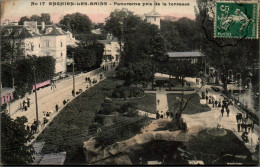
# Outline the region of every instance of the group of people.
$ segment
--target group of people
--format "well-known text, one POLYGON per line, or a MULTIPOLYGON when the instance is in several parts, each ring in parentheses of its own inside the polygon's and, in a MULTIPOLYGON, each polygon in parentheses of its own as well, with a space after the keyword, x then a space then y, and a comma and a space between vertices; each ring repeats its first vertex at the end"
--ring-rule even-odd
POLYGON ((20 103, 20 108, 23 112, 23 110, 26 111, 27 111, 27 110, 30 106, 30 100, 28 97, 26 101, 24 99, 22 103, 20 103))
POLYGON ((159 111, 157 111, 156 114, 156 119, 168 117, 166 118, 170 117, 168 116, 173 117, 173 114, 168 111, 165 113, 164 114, 162 110, 160 115, 159 111))
POLYGON ((254 122, 249 120, 248 117, 249 116, 245 116, 243 117, 242 113, 237 113, 236 117, 237 123, 238 132, 251 132, 249 131, 253 132, 254 128, 254 122))

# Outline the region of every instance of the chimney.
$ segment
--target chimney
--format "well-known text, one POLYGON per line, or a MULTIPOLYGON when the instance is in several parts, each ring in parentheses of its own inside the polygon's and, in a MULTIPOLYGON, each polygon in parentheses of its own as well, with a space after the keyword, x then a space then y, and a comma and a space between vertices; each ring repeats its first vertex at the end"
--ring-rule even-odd
POLYGON ((41 23, 41 30, 43 31, 45 28, 45 22, 43 20, 41 23))

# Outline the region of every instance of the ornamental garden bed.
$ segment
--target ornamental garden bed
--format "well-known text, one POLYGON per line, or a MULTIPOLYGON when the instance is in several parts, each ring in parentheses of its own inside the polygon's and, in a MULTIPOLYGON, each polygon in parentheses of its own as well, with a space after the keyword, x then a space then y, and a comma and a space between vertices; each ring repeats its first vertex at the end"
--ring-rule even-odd
MULTIPOLYGON (((192 94, 190 94, 184 95, 184 98, 188 100, 188 103, 185 108, 182 114, 194 114, 204 112, 210 111, 211 110, 209 106, 201 104, 200 103, 200 98, 198 94, 196 93, 192 94)), ((182 94, 167 94, 167 98, 168 102, 169 110, 172 111, 174 110, 176 99, 176 97, 181 98, 182 96, 182 94)))

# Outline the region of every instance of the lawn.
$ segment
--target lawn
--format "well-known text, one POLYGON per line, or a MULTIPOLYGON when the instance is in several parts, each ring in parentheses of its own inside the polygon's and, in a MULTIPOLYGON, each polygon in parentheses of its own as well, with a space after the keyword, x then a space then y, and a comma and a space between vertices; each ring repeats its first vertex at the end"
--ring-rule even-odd
POLYGON ((138 98, 130 99, 129 102, 133 102, 137 104, 137 109, 145 111, 151 113, 156 113, 156 94, 154 93, 146 93, 144 97, 140 98, 138 98))
POLYGON ((118 85, 124 83, 120 80, 107 79, 102 81, 95 86, 91 88, 84 92, 80 95, 63 109, 54 119, 50 124, 42 133, 37 139, 37 141, 45 141, 45 145, 42 151, 44 153, 51 153, 55 152, 66 151, 67 153, 65 164, 85 164, 85 158, 82 150, 83 142, 87 140, 90 136, 87 131, 92 122, 96 112, 100 109, 101 105, 104 101, 104 97, 110 97, 113 89, 118 85))
POLYGON ((195 137, 188 141, 187 146, 188 152, 190 152, 194 154, 199 158, 205 158, 203 162, 207 162, 207 156, 205 156, 206 154, 211 155, 215 158, 219 158, 221 156, 225 154, 240 155, 247 155, 251 153, 237 137, 233 132, 229 130, 225 130, 226 132, 225 136, 221 135, 213 135, 208 133, 208 129, 206 129, 199 132, 197 137, 195 137))
MULTIPOLYGON (((196 93, 192 94, 188 94, 183 96, 185 97, 183 98, 188 99, 188 103, 183 112, 181 113, 186 114, 194 114, 203 112, 210 111, 210 107, 209 107, 206 105, 200 104, 200 98, 198 94, 196 93)), ((167 98, 168 102, 169 110, 172 111, 174 110, 174 104, 176 100, 176 97, 182 98, 182 94, 167 94, 167 98)))

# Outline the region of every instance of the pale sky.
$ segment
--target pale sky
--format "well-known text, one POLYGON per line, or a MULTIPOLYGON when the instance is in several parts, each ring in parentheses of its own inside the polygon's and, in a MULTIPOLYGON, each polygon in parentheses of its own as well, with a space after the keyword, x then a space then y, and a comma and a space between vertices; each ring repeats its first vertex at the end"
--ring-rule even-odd
POLYGON ((135 14, 142 15, 149 12, 153 10, 154 6, 154 2, 160 3, 160 6, 156 6, 156 11, 162 15, 160 16, 174 16, 179 18, 182 17, 187 17, 195 20, 194 6, 196 5, 196 0, 155 0, 157 1, 151 0, 76 0, 78 1, 72 0, 3 0, 1 7, 2 7, 1 12, 1 21, 2 23, 5 19, 9 19, 13 21, 17 21, 23 16, 39 15, 42 13, 50 13, 51 19, 54 23, 58 22, 64 15, 73 13, 78 12, 88 15, 90 19, 94 22, 103 22, 109 15, 111 11, 114 11, 114 9, 119 9, 126 8, 129 10, 134 12, 135 14), (79 2, 88 3, 87 7, 83 5, 65 6, 52 6, 48 4, 51 2, 79 2), (105 2, 108 4, 105 6, 90 6, 89 3, 91 2, 105 2), (121 5, 119 6, 115 5, 115 3, 139 3, 142 5, 138 6, 121 5), (189 6, 174 6, 174 3, 189 3, 189 6), (32 1, 38 3, 38 5, 32 5, 32 1), (148 3, 147 6, 143 6, 143 3, 148 3), (40 2, 45 2, 45 4, 40 5, 40 2), (173 6, 168 6, 170 2, 173 6), (166 4, 166 6, 163 6, 162 3, 166 4))

